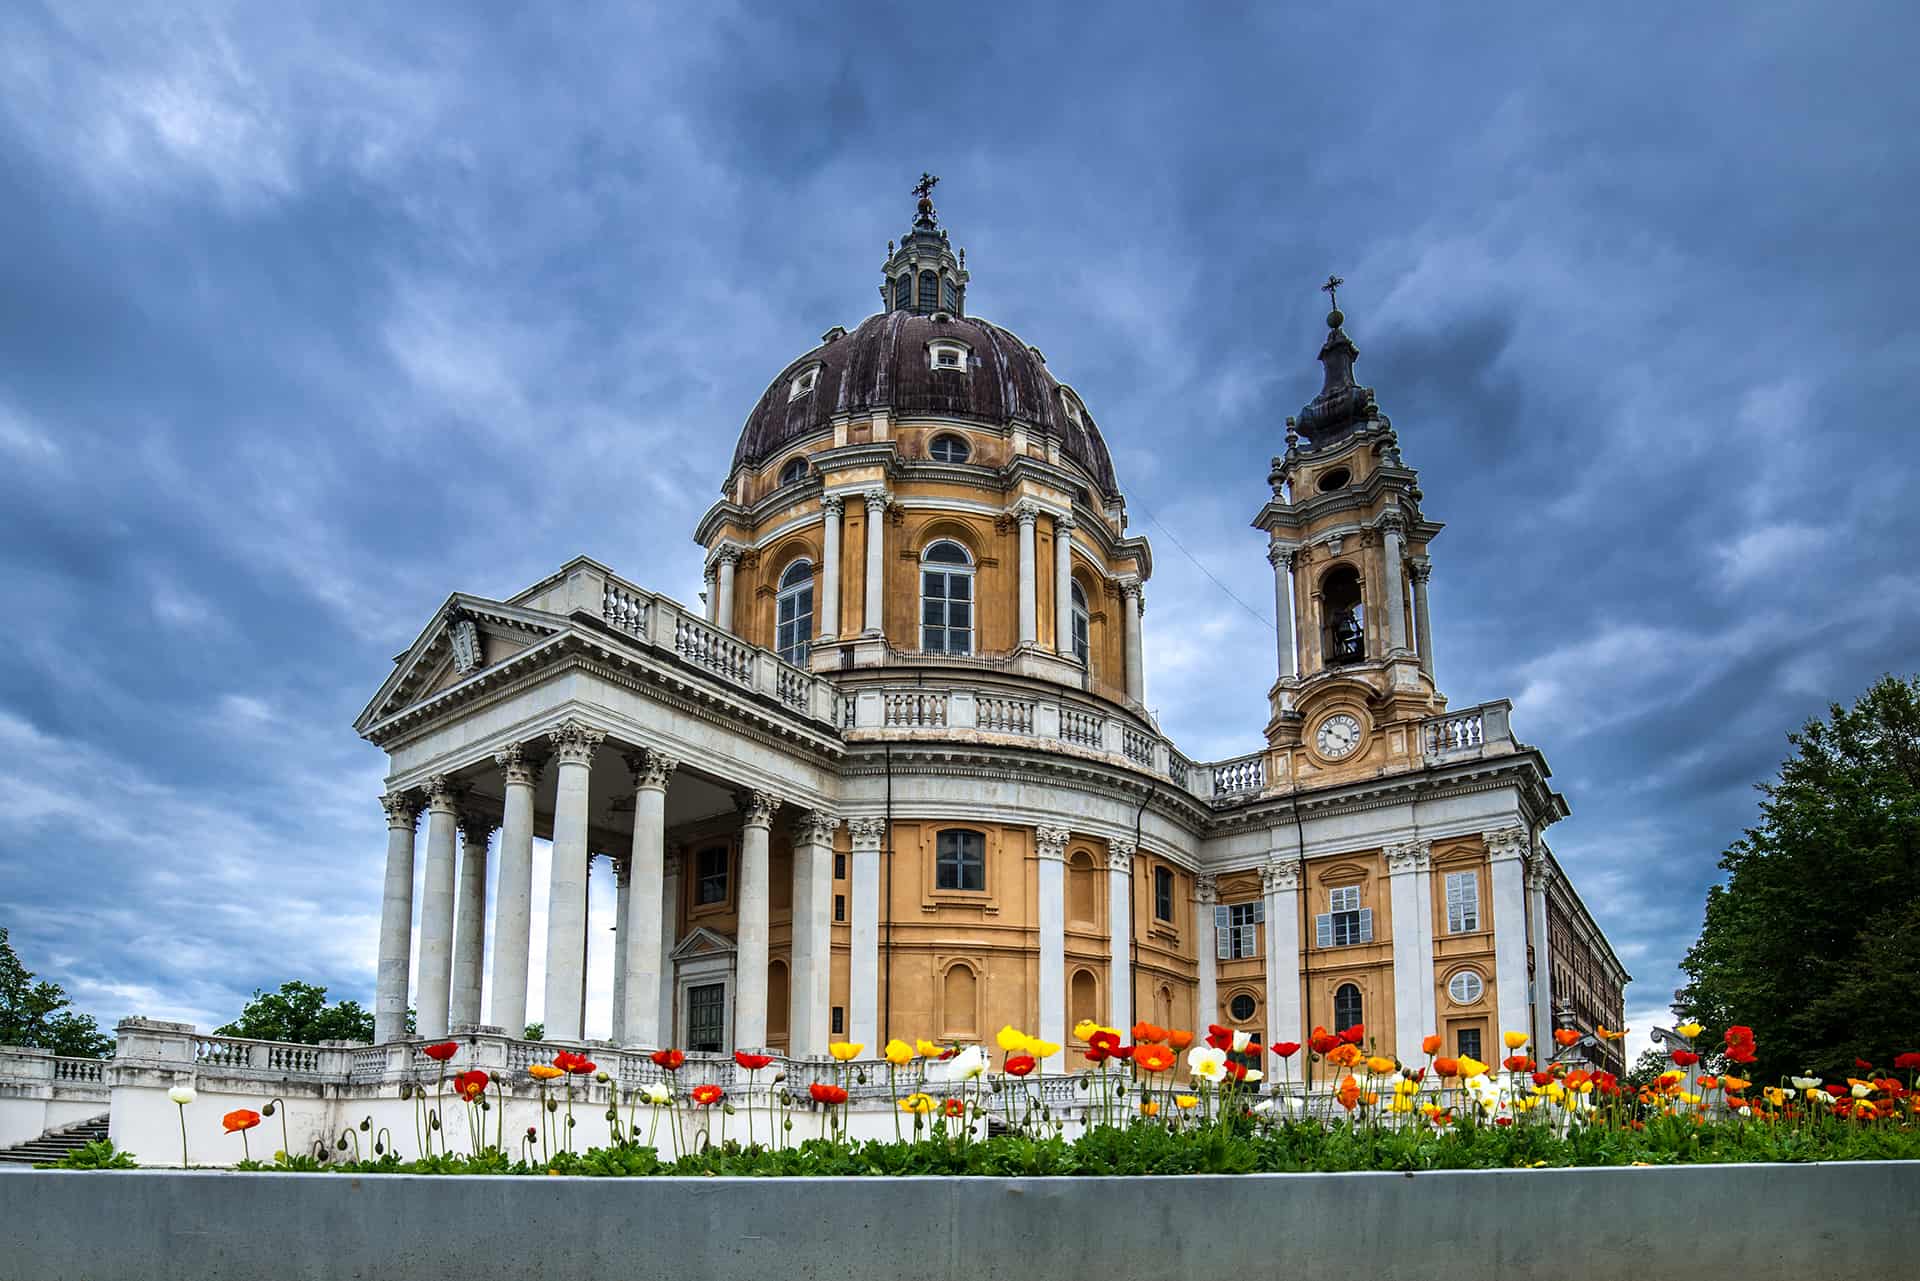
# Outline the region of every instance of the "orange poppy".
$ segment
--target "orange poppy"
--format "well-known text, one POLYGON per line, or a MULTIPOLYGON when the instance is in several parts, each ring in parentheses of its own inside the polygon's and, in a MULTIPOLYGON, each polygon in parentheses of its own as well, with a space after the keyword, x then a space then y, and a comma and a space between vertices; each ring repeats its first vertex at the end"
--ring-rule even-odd
POLYGON ((222 1120, 225 1131, 229 1133, 245 1131, 259 1125, 262 1119, 258 1112, 246 1109, 240 1109, 225 1114, 222 1120))
POLYGON ((1581 1039, 1581 1033, 1575 1029, 1567 1028, 1559 1028, 1554 1031, 1553 1035, 1557 1043, 1563 1047, 1570 1047, 1581 1039))
POLYGON ((1460 1067, 1457 1059, 1450 1057, 1440 1057, 1435 1059, 1433 1065, 1436 1071, 1443 1077, 1456 1077, 1460 1075, 1460 1067))
POLYGON ((1164 1072, 1172 1068, 1176 1060, 1174 1051, 1163 1045, 1148 1043, 1138 1045, 1134 1048, 1133 1061, 1142 1071, 1150 1073, 1164 1072))
POLYGON ((1193 1032, 1185 1030, 1169 1030, 1164 1039, 1169 1046, 1176 1051, 1183 1050, 1193 1042, 1193 1032))
POLYGON ((1422 1039, 1422 1052, 1430 1056, 1436 1054, 1443 1044, 1442 1037, 1436 1034, 1430 1034, 1422 1039))
POLYGON ((725 1093, 718 1085, 710 1084, 704 1084, 694 1088, 689 1096, 695 1104, 702 1106, 709 1106, 719 1101, 725 1093))

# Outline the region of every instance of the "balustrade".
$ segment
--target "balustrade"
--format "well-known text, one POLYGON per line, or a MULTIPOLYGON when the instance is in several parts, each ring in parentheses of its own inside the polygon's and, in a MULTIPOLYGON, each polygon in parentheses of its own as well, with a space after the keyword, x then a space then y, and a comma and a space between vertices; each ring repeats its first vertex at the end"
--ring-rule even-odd
POLYGON ((1215 764, 1212 770, 1215 796, 1262 790, 1265 784, 1264 752, 1251 755, 1215 764))
POLYGON ((1141 765, 1151 766, 1155 739, 1130 727, 1123 727, 1122 738, 1123 752, 1128 758, 1141 765))
POLYGON ((1060 708, 1060 736, 1062 740, 1084 746, 1097 748, 1101 746, 1104 720, 1099 714, 1064 705, 1060 708))
POLYGON ((57 1082, 99 1083, 103 1081, 106 1060, 78 1057, 55 1057, 52 1074, 57 1082))
POLYGON ((676 620, 674 647, 676 653, 689 662, 713 672, 734 683, 751 687, 755 648, 682 613, 676 620))
POLYGON ((883 699, 883 725, 887 728, 945 728, 948 724, 948 696, 944 691, 930 692, 888 692, 883 699))
POLYGON ((981 695, 976 698, 977 728, 984 730, 1003 733, 1030 735, 1034 733, 1036 704, 1034 700, 981 695))
POLYGON ((617 629, 643 637, 647 635, 649 598, 638 590, 608 580, 603 592, 602 615, 604 620, 617 629))
POLYGON ((776 679, 778 696, 781 702, 787 706, 803 712, 809 710, 813 681, 813 676, 783 661, 779 661, 776 679))

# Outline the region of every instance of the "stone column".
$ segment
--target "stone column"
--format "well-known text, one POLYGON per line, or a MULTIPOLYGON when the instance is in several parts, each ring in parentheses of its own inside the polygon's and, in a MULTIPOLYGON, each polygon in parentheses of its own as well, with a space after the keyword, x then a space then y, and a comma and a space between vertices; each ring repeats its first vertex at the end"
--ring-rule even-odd
POLYGON ((627 977, 622 998, 621 1043, 654 1049, 667 1047, 672 1039, 671 1022, 661 1023, 663 1006, 670 1011, 672 993, 664 990, 672 929, 665 918, 677 901, 667 897, 665 869, 665 799, 671 777, 677 767, 676 759, 655 751, 629 753, 626 757, 635 789, 634 827, 629 861, 632 886, 625 910, 626 934, 622 942, 627 977))
POLYGON ((1064 860, 1069 831, 1063 827, 1041 826, 1036 829, 1037 877, 1036 909, 1039 941, 1037 1023, 1039 1039, 1063 1045, 1067 1043, 1066 991, 1064 974, 1065 872, 1064 860))
POLYGON ((1533 969, 1533 1032, 1536 1057, 1544 1062, 1557 1048, 1551 1040, 1554 1025, 1547 895, 1554 874, 1544 846, 1539 844, 1528 864, 1526 882, 1534 962, 1533 969))
POLYGON ((1431 679, 1434 674, 1433 642, 1428 599, 1428 585, 1431 569, 1431 560, 1423 556, 1409 560, 1409 569, 1412 578, 1418 653, 1421 670, 1431 679))
POLYGON ((496 886, 494 974, 489 1022, 502 1028, 508 1036, 520 1037, 526 1027, 531 937, 534 794, 542 766, 520 743, 510 743, 494 756, 505 775, 504 808, 496 886))
POLYGON ((1422 843, 1389 844, 1384 851, 1388 869, 1392 918, 1392 945, 1395 1003, 1395 1028, 1394 1051, 1404 1063, 1418 1062, 1420 1043, 1427 1034, 1438 1030, 1429 1020, 1428 1007, 1432 998, 1422 995, 1434 986, 1432 938, 1421 917, 1420 881, 1427 876, 1429 861, 1422 843))
POLYGON ((1108 1014, 1111 1025, 1125 1032, 1133 1022, 1131 955, 1132 925, 1130 891, 1136 845, 1127 840, 1110 840, 1108 855, 1109 931, 1110 935, 1109 1002, 1108 1014))
POLYGON ((486 929, 485 913, 488 854, 488 843, 494 825, 491 819, 468 813, 461 823, 463 843, 459 881, 450 1020, 452 1026, 481 1023, 486 929))
POLYGON ((803 815, 794 828, 793 955, 791 977, 789 1056, 819 1058, 826 1057, 830 1034, 831 926, 833 837, 840 820, 826 811, 812 810, 803 815))
POLYGON ((1270 1043, 1280 1040, 1305 1041, 1305 1030, 1302 1026, 1300 962, 1301 951, 1299 898, 1303 866, 1298 858, 1275 858, 1262 866, 1263 910, 1265 921, 1267 999, 1267 1035, 1270 1043))
POLYGON ((875 1049, 880 1024, 879 1009, 880 879, 880 854, 887 826, 883 818, 859 818, 848 820, 852 854, 851 870, 850 977, 848 1039, 875 1049))
POLYGON ((1292 679, 1296 674, 1296 662, 1297 654, 1294 627, 1292 584, 1292 567, 1296 549, 1289 545, 1276 544, 1269 549, 1268 558, 1274 570, 1275 582, 1276 628, 1279 678, 1283 680, 1292 679))
POLYGON ((741 865, 736 936, 736 986, 734 998, 734 1048, 755 1051, 765 1050, 768 994, 770 878, 769 869, 769 835, 772 818, 781 801, 769 793, 755 790, 741 793, 735 798, 743 814, 741 865))
POLYGON ((557 772, 548 903, 548 922, 543 1019, 547 1039, 570 1041, 582 1039, 584 1011, 581 994, 585 976, 587 868, 588 864, 589 784, 592 758, 605 733, 570 719, 551 733, 557 772))
POLYGON ((705 586, 703 603, 705 620, 710 623, 714 622, 718 613, 718 584, 716 567, 709 565, 704 572, 703 579, 705 586))
POLYGON ((864 492, 866 515, 865 593, 863 617, 863 635, 881 635, 885 629, 883 608, 885 539, 884 532, 888 494, 883 488, 872 488, 864 492))
MULTIPOLYGON (((1072 556, 1072 535, 1076 525, 1071 515, 1063 514, 1054 517, 1054 593, 1056 609, 1056 654, 1070 658, 1075 657, 1072 630, 1073 619, 1071 566, 1072 556)), ((1041 1032, 1041 1039, 1053 1039, 1041 1032)))
POLYGON ((1197 1031, 1210 1023, 1219 1023, 1219 1009, 1217 979, 1217 961, 1218 945, 1214 914, 1218 903, 1217 878, 1211 874, 1202 874, 1196 877, 1195 911, 1196 915, 1196 955, 1198 971, 1198 985, 1193 1025, 1197 1031))
POLYGON ((613 858, 616 890, 614 957, 614 968, 611 1001, 610 1039, 617 1045, 627 1044, 625 1033, 625 1010, 628 972, 627 945, 631 907, 631 858, 613 858))
POLYGON ((718 603, 716 608, 715 625, 727 633, 735 632, 734 612, 735 574, 739 554, 736 548, 729 546, 720 549, 717 554, 718 570, 718 603))
POLYGON ((1383 596, 1387 613, 1389 652, 1405 651, 1408 647, 1407 641, 1404 575, 1402 560, 1403 517, 1396 509, 1383 514, 1380 527, 1383 538, 1385 579, 1383 596))
POLYGON ((1500 1034, 1506 1031, 1525 1031, 1530 1027, 1532 1014, 1528 999, 1526 951, 1526 910, 1524 876, 1524 861, 1528 840, 1526 828, 1516 826, 1482 833, 1488 850, 1491 874, 1498 1026, 1494 1032, 1494 1044, 1497 1048, 1500 1034))
MULTIPOLYGON (((1432 842, 1423 840, 1415 843, 1417 850, 1416 905, 1423 942, 1423 950, 1431 966, 1436 950, 1432 889, 1433 875, 1431 852, 1432 842)), ((1426 983, 1419 988, 1423 1010, 1422 1027, 1429 1033, 1441 1033, 1434 975, 1430 972, 1426 983)))
POLYGON ((1013 513, 1018 523, 1019 562, 1018 567, 1018 645, 1031 646, 1037 642, 1037 585, 1036 524, 1039 512, 1037 506, 1030 502, 1022 502, 1016 505, 1013 513))
POLYGON ((675 1019, 677 979, 673 954, 678 944, 677 932, 681 897, 681 870, 684 860, 678 849, 669 849, 663 860, 663 909, 661 919, 661 944, 659 964, 660 983, 659 1036, 663 1049, 679 1039, 675 1019))
POLYGON ((823 526, 823 555, 821 573, 819 639, 824 640, 838 636, 841 631, 840 605, 841 555, 844 501, 840 495, 828 495, 822 498, 823 526))
POLYGON ((1131 579, 1123 583, 1126 671, 1126 689, 1129 699, 1137 703, 1144 703, 1144 678, 1141 629, 1144 607, 1142 585, 1138 579, 1131 579))
POLYGON ((415 843, 419 798, 411 790, 385 794, 380 798, 388 820, 388 850, 383 891, 377 967, 375 1011, 375 1043, 382 1044, 404 1037, 411 955, 415 843))
POLYGON ((460 799, 465 789, 444 774, 429 779, 428 847, 421 913, 420 976, 416 1022, 418 1034, 431 1040, 445 1039, 449 1026, 456 885, 455 851, 460 799))

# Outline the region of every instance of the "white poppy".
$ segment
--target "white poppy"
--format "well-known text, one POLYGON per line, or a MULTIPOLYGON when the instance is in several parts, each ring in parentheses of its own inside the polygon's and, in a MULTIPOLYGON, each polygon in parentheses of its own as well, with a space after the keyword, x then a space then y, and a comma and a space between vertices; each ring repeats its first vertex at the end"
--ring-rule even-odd
POLYGON ((986 1070, 987 1060, 984 1052, 978 1045, 971 1045, 959 1052, 949 1063, 949 1080, 967 1080, 977 1078, 986 1070))
POLYGON ((174 1086, 168 1090, 168 1098, 179 1106, 191 1105, 196 1099, 196 1091, 190 1086, 174 1086))
POLYGON ((654 1106, 665 1106, 671 1102, 671 1093, 665 1083, 653 1082, 641 1086, 641 1094, 645 1101, 654 1106))
POLYGON ((1225 1075, 1226 1052, 1206 1045, 1192 1047, 1188 1055, 1189 1070, 1193 1076, 1211 1082, 1219 1082, 1225 1075))

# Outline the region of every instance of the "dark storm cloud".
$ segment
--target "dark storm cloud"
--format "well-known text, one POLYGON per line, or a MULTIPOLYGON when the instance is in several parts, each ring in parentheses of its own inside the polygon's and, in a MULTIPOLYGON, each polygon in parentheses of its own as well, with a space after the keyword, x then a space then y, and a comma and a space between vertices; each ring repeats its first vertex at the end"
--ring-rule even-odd
POLYGON ((1253 516, 1287 416, 1316 391, 1326 273, 1344 274, 1350 331, 1445 533, 1433 548, 1439 675, 1455 706, 1510 696, 1518 733, 1546 749, 1575 813, 1550 839, 1639 979, 1629 1004, 1640 1029, 1664 1006, 1720 851, 1746 824, 1790 727, 1887 670, 1911 670, 1920 599, 1907 406, 1915 399, 1914 83, 1903 62, 1918 24, 1898 5, 1408 16, 1401 7, 1213 7, 1204 21, 1153 6, 955 11, 585 7, 559 21, 515 8, 333 6, 309 11, 16 4, 0 30, 0 580, 11 640, 0 669, 0 913, 21 950, 98 1012, 226 1018, 249 988, 299 974, 367 997, 378 899, 381 756, 352 738, 349 721, 448 590, 506 595, 580 551, 685 599, 698 589, 691 530, 765 381, 827 328, 870 312, 883 243, 906 228, 911 180, 932 168, 945 223, 969 250, 974 308, 1034 342, 1096 411, 1157 562, 1148 621, 1150 701, 1190 755, 1218 758, 1256 747, 1265 718, 1271 585, 1253 516))

